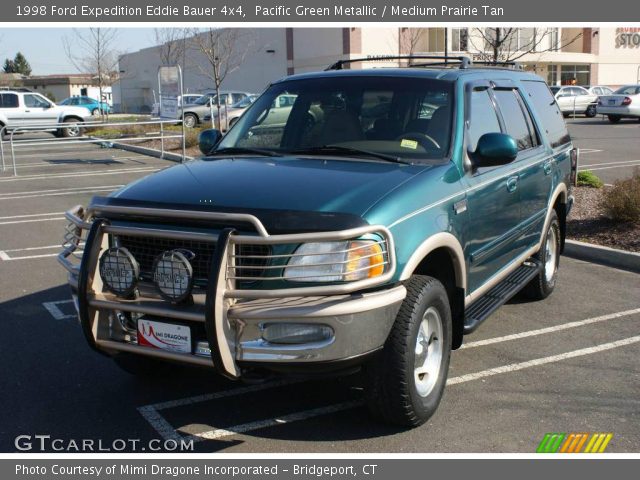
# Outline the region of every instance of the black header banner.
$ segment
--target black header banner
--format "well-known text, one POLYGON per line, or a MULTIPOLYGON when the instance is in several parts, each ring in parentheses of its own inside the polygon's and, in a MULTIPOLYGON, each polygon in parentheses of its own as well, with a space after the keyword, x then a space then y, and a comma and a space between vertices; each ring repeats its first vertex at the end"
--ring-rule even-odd
POLYGON ((386 22, 405 23, 426 22, 449 23, 482 22, 619 22, 627 24, 634 21, 640 21, 640 2, 630 2, 626 0, 608 0, 604 9, 602 1, 590 0, 580 1, 578 9, 575 2, 559 2, 555 0, 463 0, 456 2, 441 0, 344 0, 337 1, 313 0, 129 0, 4 0, 0 13, 0 22, 131 22, 164 23, 197 22, 210 23, 253 22, 303 23, 308 22, 386 22))

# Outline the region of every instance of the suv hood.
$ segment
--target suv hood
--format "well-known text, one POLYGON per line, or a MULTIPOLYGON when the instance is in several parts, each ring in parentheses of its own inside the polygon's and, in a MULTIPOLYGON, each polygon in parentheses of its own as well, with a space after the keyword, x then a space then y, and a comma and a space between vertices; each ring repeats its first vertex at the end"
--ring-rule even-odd
POLYGON ((424 165, 406 165, 363 160, 345 160, 324 158, 270 157, 248 158, 244 157, 208 160, 197 160, 166 169, 141 179, 112 194, 118 201, 148 202, 172 205, 186 205, 228 210, 278 210, 316 212, 336 212, 360 215, 389 192, 429 167, 424 165))

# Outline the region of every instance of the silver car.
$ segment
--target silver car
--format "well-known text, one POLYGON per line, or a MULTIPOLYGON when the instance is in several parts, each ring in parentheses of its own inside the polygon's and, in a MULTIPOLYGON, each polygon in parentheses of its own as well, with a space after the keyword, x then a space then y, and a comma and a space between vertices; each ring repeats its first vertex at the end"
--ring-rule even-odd
POLYGON ((597 114, 607 115, 610 122, 615 123, 619 122, 622 118, 636 118, 640 121, 640 84, 635 85, 627 85, 620 88, 610 95, 601 96, 598 103, 597 110, 597 114))
MULTIPOLYGON (((210 117, 212 110, 216 110, 217 103, 216 92, 206 92, 196 102, 190 105, 185 105, 183 118, 185 127, 190 128, 195 127, 204 121, 205 117, 210 117)), ((234 91, 225 91, 220 93, 220 104, 230 106, 252 95, 251 93, 234 91)))
POLYGON ((583 114, 590 118, 596 116, 596 108, 598 100, 598 95, 590 93, 588 90, 580 86, 554 86, 550 87, 553 94, 560 109, 565 116, 571 114, 583 114))

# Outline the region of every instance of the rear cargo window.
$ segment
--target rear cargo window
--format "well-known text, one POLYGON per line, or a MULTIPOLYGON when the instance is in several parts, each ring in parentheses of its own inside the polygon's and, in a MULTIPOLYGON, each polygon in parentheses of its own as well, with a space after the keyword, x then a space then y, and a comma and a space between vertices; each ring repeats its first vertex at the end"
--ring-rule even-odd
POLYGON ((531 81, 529 80, 521 82, 528 95, 528 100, 533 106, 542 124, 541 129, 546 132, 547 136, 552 147, 557 147, 566 144, 571 140, 565 123, 563 117, 549 88, 543 81, 531 81))
POLYGON ((19 104, 18 103, 18 97, 16 94, 8 93, 2 93, 0 96, 0 108, 18 108, 19 104))

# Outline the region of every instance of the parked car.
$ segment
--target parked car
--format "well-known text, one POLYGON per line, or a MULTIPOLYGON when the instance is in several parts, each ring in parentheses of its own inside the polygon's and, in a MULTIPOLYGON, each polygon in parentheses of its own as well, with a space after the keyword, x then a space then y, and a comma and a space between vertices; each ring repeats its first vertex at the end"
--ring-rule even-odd
POLYGON ((614 90, 607 86, 603 86, 598 85, 594 86, 581 86, 584 88, 589 91, 589 93, 600 96, 603 95, 607 95, 612 94, 614 90))
POLYGON ((79 136, 82 132, 81 128, 73 124, 91 120, 91 113, 87 108, 74 106, 57 105, 47 98, 38 93, 15 90, 1 90, 0 95, 0 129, 2 133, 2 139, 6 139, 10 131, 17 127, 36 126, 41 125, 56 136, 73 137, 79 136), (59 124, 66 127, 56 129, 52 126, 59 124))
MULTIPOLYGON (((222 113, 221 120, 222 124, 219 128, 223 131, 225 131, 233 125, 244 112, 258 97, 258 95, 249 95, 249 96, 240 101, 228 106, 228 107, 222 109, 222 113)), ((203 119, 203 122, 210 122, 211 118, 211 113, 206 113, 203 119)), ((217 112, 217 107, 214 107, 213 111, 215 116, 217 112)))
POLYGON ((589 92, 587 89, 579 86, 551 86, 551 90, 554 94, 557 103, 561 111, 565 116, 573 113, 582 114, 590 118, 595 117, 598 96, 589 92))
MULTIPOLYGON (((184 99, 185 105, 190 105, 194 103, 203 96, 200 94, 185 94, 181 96, 178 96, 177 101, 178 99, 178 108, 181 108, 182 103, 184 99)), ((155 102, 152 106, 151 111, 151 116, 156 117, 160 115, 159 109, 160 105, 159 102, 155 102)))
POLYGON ((610 123, 617 123, 623 118, 636 118, 640 121, 640 84, 637 85, 630 85, 624 86, 615 91, 612 95, 608 95, 600 97, 597 108, 597 113, 608 116, 610 123))
POLYGON ((111 113, 111 108, 108 103, 104 102, 100 102, 97 100, 87 96, 73 96, 66 99, 60 102, 60 105, 67 106, 72 106, 83 107, 89 110, 92 116, 97 116, 101 114, 107 114, 111 113))
MULTIPOLYGON (((216 92, 205 92, 202 97, 190 105, 185 106, 183 119, 185 127, 192 128, 203 122, 206 115, 211 115, 211 106, 216 107, 217 105, 216 92)), ((222 91, 220 101, 221 105, 231 106, 253 94, 245 92, 234 92, 222 91)))
POLYGON ((202 366, 234 380, 267 378, 273 374, 324 375, 364 370, 366 400, 374 415, 389 423, 416 427, 436 411, 446 384, 451 351, 497 309, 520 291, 528 299, 542 300, 554 292, 578 160, 561 113, 546 83, 534 74, 517 69, 475 68, 469 59, 449 57, 447 69, 438 58, 430 68, 341 69, 347 61, 338 62, 326 71, 296 75, 275 82, 250 106, 224 137, 215 129, 200 133, 201 159, 173 166, 130 184, 107 197, 94 197, 88 208, 76 207, 66 213, 71 222, 59 261, 66 268, 84 336, 92 348, 111 357, 123 370, 138 375, 158 374, 160 360, 202 366), (265 124, 282 96, 293 99, 293 105, 277 109, 287 115, 267 129, 265 124), (84 249, 80 263, 72 258, 78 248, 84 249))

